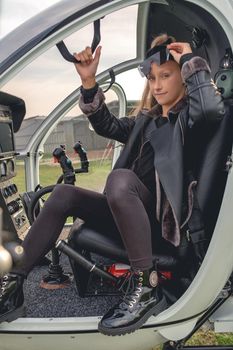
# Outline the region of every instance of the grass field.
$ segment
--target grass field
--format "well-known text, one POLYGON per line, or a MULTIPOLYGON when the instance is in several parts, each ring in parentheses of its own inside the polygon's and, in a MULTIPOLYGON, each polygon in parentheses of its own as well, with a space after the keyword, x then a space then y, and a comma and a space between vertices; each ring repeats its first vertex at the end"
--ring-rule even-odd
MULTIPOLYGON (((223 346, 222 350, 224 350, 224 346, 231 345, 233 344, 233 333, 214 333, 213 331, 201 330, 195 334, 185 345, 188 346, 199 346, 218 345, 223 346)), ((158 346, 153 348, 153 350, 161 350, 163 346, 158 346)))
MULTIPOLYGON (((89 173, 78 174, 76 178, 76 186, 78 186, 101 192, 104 187, 105 181, 111 168, 111 161, 106 161, 102 164, 98 161, 94 161, 90 163, 89 173)), ((227 345, 233 344, 233 333, 228 333, 226 334, 222 333, 216 334, 212 331, 205 331, 201 330, 191 338, 187 344, 190 345, 227 345)), ((60 165, 46 164, 40 166, 40 184, 44 187, 55 183, 61 173, 60 165)), ((14 181, 17 185, 20 193, 25 192, 25 180, 24 169, 23 165, 17 164, 16 168, 17 172, 17 175, 14 181)), ((160 347, 156 347, 156 349, 161 349, 160 347)))
MULTIPOLYGON (((104 162, 100 164, 100 161, 93 161, 90 163, 89 172, 76 175, 76 186, 78 186, 101 192, 104 187, 105 181, 111 168, 111 164, 110 160, 104 162)), ((59 165, 51 163, 52 164, 44 164, 40 165, 40 185, 43 187, 50 185, 55 184, 58 178, 61 174, 61 169, 59 165)), ((20 193, 25 192, 25 180, 24 165, 16 163, 16 167, 17 175, 14 180, 14 181, 18 187, 20 193)))

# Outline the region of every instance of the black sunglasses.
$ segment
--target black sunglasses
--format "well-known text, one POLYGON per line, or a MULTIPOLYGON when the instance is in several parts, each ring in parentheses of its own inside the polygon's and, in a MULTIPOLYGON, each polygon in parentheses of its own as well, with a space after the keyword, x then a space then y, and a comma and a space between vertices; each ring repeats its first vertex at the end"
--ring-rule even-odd
MULTIPOLYGON (((150 72, 152 63, 157 63, 155 64, 160 65, 170 60, 174 60, 173 56, 170 53, 166 45, 159 45, 152 48, 148 51, 146 55, 146 59, 138 66, 138 69, 142 77, 147 77, 150 72)), ((165 43, 167 44, 171 43, 169 42, 170 43, 165 43)))

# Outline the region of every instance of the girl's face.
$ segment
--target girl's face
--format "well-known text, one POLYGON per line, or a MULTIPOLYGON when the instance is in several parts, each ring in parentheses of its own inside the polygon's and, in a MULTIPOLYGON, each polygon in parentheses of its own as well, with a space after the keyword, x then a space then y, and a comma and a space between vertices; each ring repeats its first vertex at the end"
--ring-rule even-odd
POLYGON ((185 92, 185 87, 182 79, 179 65, 174 61, 170 60, 161 65, 157 65, 156 63, 151 63, 151 70, 148 76, 149 85, 151 93, 156 100, 158 104, 162 106, 163 115, 167 116, 168 111, 184 96, 185 92))

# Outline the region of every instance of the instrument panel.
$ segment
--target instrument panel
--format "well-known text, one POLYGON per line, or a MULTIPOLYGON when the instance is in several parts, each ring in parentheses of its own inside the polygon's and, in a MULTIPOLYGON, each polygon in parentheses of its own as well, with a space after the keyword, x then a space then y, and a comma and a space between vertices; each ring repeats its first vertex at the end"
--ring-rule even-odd
POLYGON ((3 210, 3 229, 13 234, 13 240, 24 239, 28 231, 30 224, 26 213, 17 187, 13 180, 16 175, 15 158, 16 154, 15 147, 13 122, 10 107, 0 104, 0 206, 3 210))

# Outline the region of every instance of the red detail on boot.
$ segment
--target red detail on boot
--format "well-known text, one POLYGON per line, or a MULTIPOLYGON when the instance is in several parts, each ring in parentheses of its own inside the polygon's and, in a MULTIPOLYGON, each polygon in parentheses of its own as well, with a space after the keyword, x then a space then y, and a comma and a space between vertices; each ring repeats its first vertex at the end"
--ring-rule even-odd
POLYGON ((171 280, 172 278, 172 272, 168 271, 159 271, 160 278, 161 282, 164 280, 171 280))
POLYGON ((108 269, 107 271, 114 276, 118 278, 119 277, 128 273, 130 273, 130 266, 125 264, 119 263, 115 263, 117 264, 112 264, 108 269))

